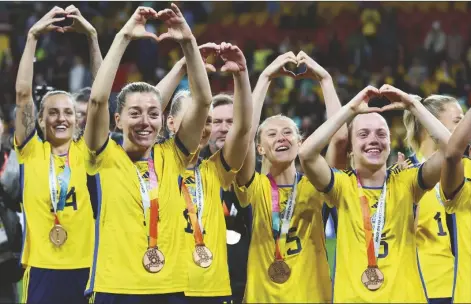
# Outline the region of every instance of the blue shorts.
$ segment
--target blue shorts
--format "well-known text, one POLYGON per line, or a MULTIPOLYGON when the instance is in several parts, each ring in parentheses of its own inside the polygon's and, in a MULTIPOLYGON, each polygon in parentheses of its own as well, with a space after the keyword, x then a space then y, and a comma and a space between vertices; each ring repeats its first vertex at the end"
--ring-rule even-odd
POLYGON ((182 293, 159 294, 151 295, 138 295, 116 294, 96 292, 92 294, 89 303, 92 304, 152 304, 156 303, 163 304, 232 304, 231 296, 221 297, 187 297, 182 293))
POLYGON ((23 281, 23 303, 34 304, 40 304, 47 303, 54 304, 56 303, 60 304, 64 303, 71 304, 82 304, 87 303, 84 293, 89 275, 89 268, 68 270, 48 269, 28 267, 25 273, 23 281))

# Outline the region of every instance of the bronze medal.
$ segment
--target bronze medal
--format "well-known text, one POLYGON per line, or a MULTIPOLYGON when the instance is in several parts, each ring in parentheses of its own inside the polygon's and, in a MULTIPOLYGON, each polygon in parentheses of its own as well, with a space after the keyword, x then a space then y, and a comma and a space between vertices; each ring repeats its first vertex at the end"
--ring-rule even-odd
POLYGON ((372 291, 375 291, 379 289, 382 285, 384 281, 384 276, 382 272, 376 267, 368 267, 363 273, 361 278, 362 282, 366 288, 372 291))
POLYGON ((211 252, 206 246, 202 245, 197 245, 193 253, 193 259, 196 265, 203 268, 207 268, 211 265, 213 260, 213 256, 211 252))
POLYGON ((59 247, 63 245, 66 242, 67 238, 67 233, 65 229, 60 225, 59 224, 55 224, 51 230, 49 234, 49 238, 52 243, 56 246, 59 247))
POLYGON ((156 273, 160 271, 164 266, 165 263, 165 259, 163 253, 156 247, 151 247, 146 251, 143 257, 143 265, 146 270, 147 271, 151 273, 156 273))
POLYGON ((286 282, 289 278, 291 273, 291 271, 288 265, 282 260, 275 260, 270 266, 268 270, 268 274, 271 280, 276 283, 278 284, 282 284, 286 282))

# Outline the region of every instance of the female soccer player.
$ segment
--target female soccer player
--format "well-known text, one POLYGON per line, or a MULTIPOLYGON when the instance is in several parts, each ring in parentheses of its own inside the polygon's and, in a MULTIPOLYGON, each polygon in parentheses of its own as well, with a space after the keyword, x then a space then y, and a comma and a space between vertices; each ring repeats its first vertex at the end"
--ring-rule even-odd
MULTIPOLYGON (((450 235, 447 225, 447 219, 444 205, 440 198, 438 183, 433 190, 426 192, 418 205, 416 213, 417 229, 417 243, 420 267, 423 277, 429 302, 451 303, 451 298, 453 282, 454 257, 451 250, 450 235)), ((407 140, 409 145, 416 153, 416 161, 422 162, 431 157, 438 148, 436 144, 427 132, 421 125, 417 117, 409 111, 405 111, 404 116, 404 122, 407 132, 407 140)), ((426 98, 423 102, 424 107, 436 117, 450 132, 454 130, 463 117, 463 112, 457 100, 451 97, 437 95, 433 95, 426 98)))
POLYGON ((188 287, 188 261, 192 254, 188 249, 184 230, 188 226, 184 211, 186 206, 178 185, 179 175, 183 173, 198 147, 211 103, 211 92, 204 65, 193 34, 177 6, 172 3, 171 8, 156 12, 152 8, 139 7, 117 35, 100 68, 92 88, 86 129, 84 135, 87 146, 92 151, 87 162, 89 174, 95 174, 95 191, 91 201, 97 203, 97 214, 94 258, 86 294, 94 292, 90 301, 96 303, 146 303, 167 302, 169 294, 186 291, 188 287), (155 144, 159 132, 162 126, 162 110, 160 93, 152 86, 145 83, 131 83, 123 88, 117 98, 116 125, 123 130, 123 147, 108 139, 109 122, 108 101, 114 78, 125 50, 132 39, 151 38, 158 42, 171 38, 179 43, 184 53, 193 100, 189 105, 175 138, 160 144, 155 144), (148 19, 161 19, 167 26, 169 31, 158 36, 145 31, 145 26, 148 19))
POLYGON ((469 158, 462 158, 463 151, 471 140, 471 111, 468 111, 451 136, 446 152, 444 165, 442 170, 440 183, 441 191, 441 199, 443 200, 447 213, 452 214, 452 220, 455 232, 454 239, 455 267, 452 301, 454 303, 471 303, 471 240, 470 240, 471 228, 471 162, 469 158))
POLYGON ((101 61, 95 29, 83 18, 75 7, 71 6, 66 9, 55 7, 39 20, 29 31, 24 53, 21 59, 16 82, 16 117, 15 144, 21 167, 25 232, 21 262, 26 267, 22 303, 82 303, 86 301, 83 295, 92 261, 93 231, 93 220, 89 194, 86 188, 87 182, 84 160, 86 149, 84 140, 75 138, 78 130, 74 100, 69 93, 62 91, 52 91, 45 95, 41 101, 38 116, 39 125, 45 137, 44 142, 39 138, 35 129, 35 113, 32 92, 34 55, 37 42, 41 34, 52 31, 62 32, 79 29, 84 30, 90 38, 92 51, 97 55, 92 57, 93 65, 101 61), (67 18, 75 19, 72 27, 62 28, 52 24, 67 18))
MULTIPOLYGON (((308 68, 303 76, 319 80, 326 98, 327 113, 330 118, 340 107, 331 76, 320 66, 302 51, 296 57, 291 51, 280 56, 263 71, 253 93, 255 103, 252 127, 252 137, 256 133, 257 151, 270 162, 268 175, 263 175, 255 172, 255 143, 249 150, 244 165, 237 176, 236 193, 242 206, 253 205, 253 230, 249 253, 247 285, 244 302, 259 303, 328 302, 331 298, 329 269, 326 255, 325 240, 322 218, 322 209, 323 201, 322 194, 315 190, 311 183, 295 169, 295 161, 302 138, 296 125, 290 118, 278 115, 267 118, 260 126, 256 132, 264 99, 272 79, 283 75, 296 76, 283 68, 286 63, 305 64, 308 68)), ((346 143, 347 130, 345 127, 332 142, 330 155, 335 155, 336 150, 346 143)))
MULTIPOLYGON (((217 303, 230 302, 231 291, 227 261, 226 228, 223 209, 221 205, 221 189, 228 189, 233 181, 245 158, 249 144, 251 127, 252 107, 252 99, 249 78, 244 55, 237 46, 222 42, 221 46, 212 44, 207 47, 213 47, 226 63, 220 70, 232 73, 234 78, 234 118, 233 125, 228 134, 223 148, 218 151, 207 160, 199 160, 199 151, 208 144, 212 127, 211 112, 208 117, 198 150, 191 160, 188 168, 182 175, 180 185, 185 197, 187 206, 184 212, 188 223, 185 229, 188 251, 193 252, 193 260, 188 261, 189 285, 184 295, 191 298, 197 297, 201 301, 203 296, 205 303, 217 303), (196 250, 204 251, 209 259, 203 260, 196 256, 196 250)), ((177 134, 192 99, 189 91, 181 91, 176 95, 172 104, 167 122, 171 134, 177 134)))
POLYGON ((389 85, 385 85, 379 90, 370 86, 364 89, 337 113, 320 127, 304 142, 300 152, 300 159, 307 176, 317 189, 326 193, 326 203, 337 207, 339 216, 338 223, 336 262, 334 276, 334 302, 425 302, 426 298, 422 285, 418 268, 412 203, 419 202, 426 190, 430 189, 438 182, 445 147, 449 137, 449 131, 415 98, 389 85), (409 110, 416 116, 439 145, 439 150, 419 167, 402 170, 386 170, 386 162, 390 152, 390 134, 386 121, 377 112, 404 108, 409 110), (340 171, 330 167, 321 154, 322 149, 326 146, 338 129, 351 120, 349 131, 355 170, 340 171), (393 103, 381 108, 368 108, 368 100, 381 94, 393 103))

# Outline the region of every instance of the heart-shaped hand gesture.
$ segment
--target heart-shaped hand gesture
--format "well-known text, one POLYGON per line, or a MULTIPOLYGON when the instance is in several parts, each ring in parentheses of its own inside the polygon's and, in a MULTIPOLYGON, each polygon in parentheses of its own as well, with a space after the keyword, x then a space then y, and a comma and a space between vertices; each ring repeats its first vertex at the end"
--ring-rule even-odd
POLYGON ((157 19, 157 13, 154 9, 147 7, 138 7, 134 13, 128 21, 121 30, 123 34, 131 39, 150 38, 156 40, 154 41, 159 41, 158 37, 154 34, 146 31, 145 27, 146 23, 149 19, 157 19))
POLYGON ((222 73, 223 72, 238 73, 246 70, 247 69, 245 56, 241 50, 236 46, 229 43, 222 42, 220 46, 220 56, 224 62, 224 64, 221 68, 222 73))
POLYGON ((73 5, 69 5, 65 10, 67 17, 73 19, 73 22, 71 26, 67 26, 63 28, 64 32, 75 32, 85 34, 91 34, 95 32, 96 32, 95 28, 84 18, 78 8, 77 8, 73 5))
POLYGON ((37 40, 40 35, 47 32, 54 31, 64 33, 64 29, 61 27, 53 25, 53 23, 65 20, 66 11, 59 7, 55 6, 39 20, 33 25, 29 31, 29 33, 33 35, 37 40))
POLYGON ((395 110, 401 110, 408 109, 412 106, 414 102, 420 100, 420 97, 408 94, 390 85, 386 84, 381 87, 379 91, 381 95, 386 97, 392 103, 381 108, 382 111, 395 110))
POLYGON ((355 114, 361 114, 377 112, 381 112, 383 110, 378 107, 369 107, 368 104, 371 99, 372 98, 380 96, 380 91, 376 88, 372 86, 368 86, 356 95, 348 104, 348 105, 352 110, 355 114))
POLYGON ((398 152, 398 156, 397 163, 396 163, 399 169, 400 168, 402 170, 407 169, 409 167, 409 163, 408 165, 406 158, 404 154, 400 152, 398 152))
POLYGON ((179 42, 187 40, 190 40, 193 36, 192 32, 179 8, 173 3, 171 5, 171 9, 166 9, 162 10, 157 13, 157 18, 165 22, 168 28, 167 32, 162 34, 157 38, 161 41, 169 38, 179 42))
POLYGON ((303 51, 300 51, 296 57, 297 65, 298 67, 303 64, 305 64, 307 68, 306 71, 296 75, 296 79, 301 79, 310 78, 315 79, 319 81, 330 77, 330 75, 326 70, 310 57, 303 51))
POLYGON ((207 63, 207 58, 212 55, 217 56, 220 54, 220 45, 213 43, 207 43, 200 46, 199 47, 200 52, 206 69, 209 72, 216 72, 216 68, 211 64, 207 63))
POLYGON ((284 66, 289 63, 297 64, 296 57, 292 51, 291 53, 291 51, 284 54, 278 56, 271 64, 266 67, 262 74, 263 75, 267 76, 270 80, 281 76, 286 76, 294 78, 296 78, 296 74, 291 71, 287 70, 284 66))

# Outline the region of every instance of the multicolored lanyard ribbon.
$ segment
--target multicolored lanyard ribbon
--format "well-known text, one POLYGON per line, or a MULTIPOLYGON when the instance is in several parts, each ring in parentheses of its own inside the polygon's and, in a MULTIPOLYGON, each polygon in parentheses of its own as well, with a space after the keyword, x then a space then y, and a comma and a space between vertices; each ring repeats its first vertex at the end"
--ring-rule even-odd
POLYGON ((373 222, 372 220, 369 203, 367 198, 364 193, 360 178, 357 173, 357 183, 361 208, 362 211, 364 228, 368 260, 368 267, 377 267, 377 258, 379 254, 379 250, 381 239, 381 235, 385 221, 385 208, 387 189, 387 176, 384 182, 382 191, 378 201, 377 211, 373 217, 373 222))
POLYGON ((296 202, 296 197, 298 178, 298 173, 296 173, 291 193, 287 202, 286 209, 280 222, 280 206, 278 186, 272 175, 270 174, 267 175, 270 181, 271 186, 272 202, 272 230, 273 236, 275 243, 275 260, 283 260, 282 249, 284 249, 286 242, 284 242, 282 248, 280 248, 280 239, 284 237, 288 233, 291 219, 293 215, 296 202))
POLYGON ((203 214, 204 208, 204 197, 202 179, 200 170, 197 165, 194 170, 195 177, 196 199, 196 209, 191 196, 189 190, 182 177, 180 177, 180 189, 184 191, 182 191, 187 207, 189 217, 193 230, 194 239, 197 246, 204 246, 204 239, 203 235, 204 227, 202 221, 203 214))
POLYGON ((65 166, 63 172, 56 176, 54 161, 54 157, 52 152, 50 156, 49 175, 49 183, 51 203, 52 203, 54 214, 54 225, 60 225, 59 219, 56 212, 64 209, 66 201, 68 189, 71 177, 71 171, 69 163, 69 154, 66 155, 65 166), (58 190, 57 184, 59 184, 60 189, 58 190))
POLYGON ((149 223, 148 240, 148 244, 149 248, 157 247, 158 231, 159 208, 158 195, 158 179, 155 170, 153 156, 153 152, 148 160, 149 182, 149 187, 147 186, 140 173, 137 167, 136 168, 137 173, 140 185, 140 190, 142 201, 144 216, 145 223, 149 223), (150 212, 148 216, 149 207, 150 208, 150 212))

